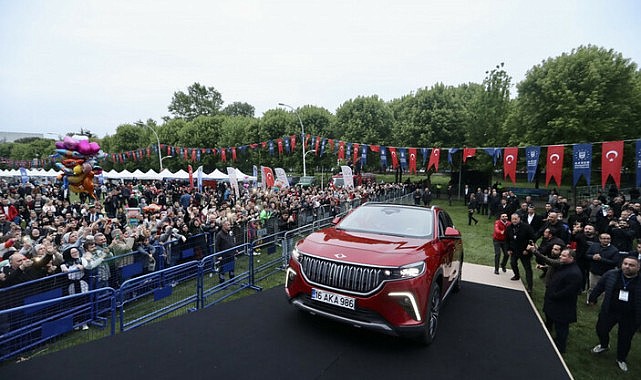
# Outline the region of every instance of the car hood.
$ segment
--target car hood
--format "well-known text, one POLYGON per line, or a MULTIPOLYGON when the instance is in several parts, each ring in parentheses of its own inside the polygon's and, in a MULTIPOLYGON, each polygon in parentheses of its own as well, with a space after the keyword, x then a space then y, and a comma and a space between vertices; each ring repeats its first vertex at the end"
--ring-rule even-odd
POLYGON ((305 238, 297 247, 302 253, 351 263, 360 264, 387 266, 397 266, 423 260, 425 253, 425 245, 431 240, 422 238, 402 237, 369 233, 351 232, 331 228, 313 233, 305 238))

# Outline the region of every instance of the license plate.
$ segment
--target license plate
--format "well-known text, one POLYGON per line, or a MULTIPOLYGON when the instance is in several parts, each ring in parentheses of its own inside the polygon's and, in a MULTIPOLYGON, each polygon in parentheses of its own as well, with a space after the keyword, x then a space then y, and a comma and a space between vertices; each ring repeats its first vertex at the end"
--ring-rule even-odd
POLYGON ((312 289, 311 298, 316 301, 322 302, 333 305, 349 309, 354 310, 356 305, 356 301, 354 298, 345 296, 338 294, 317 289, 312 289))

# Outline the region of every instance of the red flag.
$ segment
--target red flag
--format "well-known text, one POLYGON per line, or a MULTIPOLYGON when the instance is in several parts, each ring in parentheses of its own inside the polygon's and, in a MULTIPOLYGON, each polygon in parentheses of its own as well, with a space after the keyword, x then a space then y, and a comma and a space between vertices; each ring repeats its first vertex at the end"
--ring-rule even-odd
POLYGON ((513 183, 516 184, 516 169, 518 153, 518 147, 509 147, 504 149, 504 181, 510 175, 513 183))
POLYGON ((342 141, 339 142, 338 155, 338 159, 342 159, 341 160, 345 158, 345 151, 344 142, 342 141))
POLYGON ((321 137, 319 136, 316 137, 315 146, 315 154, 318 155, 320 151, 319 146, 320 148, 321 137))
POLYGON ((373 152, 379 153, 380 151, 380 145, 370 145, 370 150, 373 152))
POLYGON ((396 149, 395 147, 390 147, 387 149, 389 149, 391 157, 392 162, 392 166, 395 170, 398 166, 398 158, 397 154, 396 149))
POLYGON ((188 152, 187 148, 183 148, 183 157, 185 161, 188 159, 188 152))
POLYGON ((232 161, 236 161, 237 159, 236 151, 236 147, 232 147, 231 149, 232 157, 232 161))
POLYGON ((266 188, 271 188, 274 184, 274 175, 273 171, 270 167, 266 167, 262 166, 261 169, 262 170, 263 182, 265 184, 266 188))
POLYGON ((433 148, 430 157, 428 165, 428 171, 433 165, 436 173, 438 171, 438 167, 440 156, 440 149, 438 148, 433 148))
POLYGON ((194 186, 193 170, 191 165, 188 165, 189 184, 189 189, 192 190, 194 186))
POLYGON ((614 141, 612 142, 604 142, 602 145, 602 188, 605 188, 608 176, 612 176, 616 186, 619 188, 623 155, 623 141, 614 141))
POLYGON ((416 160, 417 152, 416 148, 409 148, 409 169, 410 173, 416 173, 416 160))
POLYGON ((467 159, 475 156, 476 152, 476 148, 464 148, 463 157, 463 162, 465 163, 467 159))
POLYGON ((332 139, 330 139, 328 140, 329 144, 330 152, 333 152, 334 150, 334 140, 332 139))
POLYGON ((147 157, 150 158, 151 156, 151 148, 148 147, 147 150, 147 157))
POLYGON ((267 146, 267 142, 261 142, 261 146, 264 150, 267 146))
POLYGON ((277 142, 279 156, 283 154, 283 140, 284 139, 280 138, 276 140, 278 141, 277 142))
POLYGON ((221 148, 220 153, 222 162, 226 162, 226 148, 221 148))
POLYGON ((296 146, 296 135, 291 135, 290 137, 290 141, 291 151, 294 151, 296 146))
POLYGON ((357 161, 360 159, 359 144, 357 143, 353 143, 352 148, 353 146, 353 153, 352 157, 354 166, 356 166, 357 161))
POLYGON ((549 146, 547 150, 546 182, 546 187, 548 187, 550 181, 553 177, 558 187, 561 185, 562 170, 563 166, 564 154, 564 147, 561 145, 557 145, 555 146, 549 146))
POLYGON ((168 156, 171 155, 171 147, 169 146, 167 146, 167 154, 168 156))

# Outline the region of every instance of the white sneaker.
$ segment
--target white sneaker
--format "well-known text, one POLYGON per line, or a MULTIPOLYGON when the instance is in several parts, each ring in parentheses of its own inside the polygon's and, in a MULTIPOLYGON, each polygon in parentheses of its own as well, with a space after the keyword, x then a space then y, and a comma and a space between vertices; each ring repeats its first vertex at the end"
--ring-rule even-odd
POLYGON ((87 324, 85 324, 82 326, 82 330, 88 330, 89 328, 87 324))
POLYGON ((628 368, 626 362, 617 360, 617 363, 619 367, 622 371, 627 372, 628 370, 628 368))
POLYGON ((602 347, 600 344, 596 346, 591 350, 593 352, 591 353, 599 354, 608 350, 609 350, 609 347, 602 347))

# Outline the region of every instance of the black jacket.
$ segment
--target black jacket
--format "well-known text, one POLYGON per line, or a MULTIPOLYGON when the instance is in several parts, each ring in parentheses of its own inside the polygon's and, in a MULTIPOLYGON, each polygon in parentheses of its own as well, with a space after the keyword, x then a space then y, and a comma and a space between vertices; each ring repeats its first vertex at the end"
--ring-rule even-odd
POLYGON ((543 311, 554 321, 569 323, 577 321, 577 299, 583 283, 583 277, 581 271, 575 261, 571 264, 562 264, 555 269, 547 284, 544 300, 543 311))
MULTIPOLYGON (((609 271, 604 274, 589 295, 588 301, 591 303, 595 303, 602 292, 604 297, 601 309, 601 313, 609 313, 611 309, 611 303, 616 300, 612 299, 618 295, 618 288, 621 284, 619 281, 622 275, 622 270, 618 268, 609 271)), ((641 276, 639 274, 634 280, 635 291, 630 294, 634 297, 630 301, 634 303, 634 315, 636 324, 641 326, 641 276)))
POLYGON ((517 224, 511 224, 507 227, 506 232, 506 240, 508 251, 511 251, 518 256, 522 256, 530 240, 534 240, 534 233, 532 229, 528 224, 522 221, 517 224))

